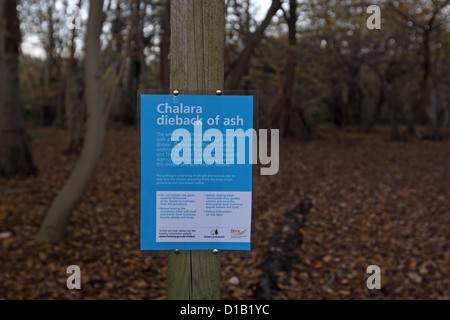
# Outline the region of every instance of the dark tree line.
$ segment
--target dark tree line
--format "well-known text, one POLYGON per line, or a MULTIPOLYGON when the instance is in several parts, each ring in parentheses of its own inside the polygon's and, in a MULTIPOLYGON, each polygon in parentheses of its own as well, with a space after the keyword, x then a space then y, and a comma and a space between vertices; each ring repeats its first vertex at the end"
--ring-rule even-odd
MULTIPOLYGON (((380 121, 391 123, 391 139, 398 140, 410 137, 442 139, 449 122, 449 54, 450 50, 449 23, 449 0, 432 0, 374 1, 381 9, 381 30, 371 30, 365 25, 370 15, 366 11, 368 5, 365 1, 287 0, 272 0, 265 12, 258 11, 258 2, 249 0, 226 0, 225 5, 226 36, 224 62, 226 89, 257 89, 260 95, 260 126, 280 129, 282 136, 305 140, 317 137, 316 124, 329 121, 340 127, 351 125, 365 125, 369 130, 380 121)), ((24 114, 32 125, 58 126, 67 130, 66 154, 81 152, 85 140, 88 121, 86 67, 87 49, 86 44, 89 1, 43 0, 1 1, 0 60, 2 69, 0 111, 0 173, 5 176, 27 175, 36 173, 28 147, 24 114), (66 28, 67 9, 72 3, 82 8, 81 30, 66 28), (40 50, 20 50, 21 41, 29 45, 33 40, 40 50)), ((123 1, 105 0, 103 7, 104 22, 100 40, 100 76, 105 97, 105 125, 135 126, 137 121, 136 106, 136 91, 141 88, 170 88, 170 1, 130 0, 123 1)))

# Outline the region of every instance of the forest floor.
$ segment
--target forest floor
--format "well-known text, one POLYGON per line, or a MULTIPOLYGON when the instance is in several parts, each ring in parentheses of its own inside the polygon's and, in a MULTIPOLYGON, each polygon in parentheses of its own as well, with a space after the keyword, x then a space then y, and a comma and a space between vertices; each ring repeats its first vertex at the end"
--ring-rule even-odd
MULTIPOLYGON (((307 218, 305 228, 301 230, 304 238, 303 245, 295 252, 291 270, 277 272, 279 290, 273 293, 273 299, 450 299, 450 174, 450 138, 440 142, 426 141, 390 142, 388 128, 379 127, 368 133, 357 128, 341 129, 327 127, 322 130, 323 139, 305 143, 284 140, 280 147, 280 170, 277 175, 258 177, 257 202, 257 242, 256 256, 249 258, 222 257, 222 292, 223 299, 253 299, 252 288, 258 280, 257 267, 269 241, 270 231, 274 230, 283 212, 297 204, 302 195, 308 195, 314 206, 307 218), (367 290, 367 270, 371 264, 381 267, 381 290, 367 290)), ((62 156, 66 133, 57 129, 30 128, 31 150, 40 175, 23 180, 0 180, 0 299, 165 299, 167 283, 167 258, 139 258, 138 242, 137 169, 137 133, 132 131, 111 131, 107 133, 103 154, 94 180, 70 222, 67 239, 60 244, 41 246, 34 244, 34 237, 46 211, 70 174, 78 156, 62 156), (82 273, 82 290, 69 291, 66 287, 68 265, 79 265, 82 273)))

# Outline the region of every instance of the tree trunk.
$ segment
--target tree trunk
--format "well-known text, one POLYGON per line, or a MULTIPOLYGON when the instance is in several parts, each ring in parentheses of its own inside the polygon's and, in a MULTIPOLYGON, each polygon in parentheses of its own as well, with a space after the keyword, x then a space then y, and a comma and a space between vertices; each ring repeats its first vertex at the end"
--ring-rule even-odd
MULTIPOLYGON (((65 101, 66 116, 67 130, 67 139, 65 148, 63 153, 67 155, 76 152, 76 153, 80 152, 82 145, 82 141, 81 130, 77 130, 79 126, 81 126, 80 122, 83 120, 76 116, 75 108, 76 104, 73 103, 74 99, 74 94, 73 94, 75 83, 74 79, 75 67, 76 35, 77 31, 75 27, 72 31, 72 36, 70 50, 70 55, 67 67, 66 76, 65 101)), ((80 0, 79 1, 77 6, 81 7, 82 1, 80 0)))
MULTIPOLYGON (((140 64, 142 69, 141 72, 141 78, 140 85, 144 88, 150 88, 151 86, 148 76, 146 59, 145 52, 146 46, 147 48, 144 32, 145 23, 144 19, 146 15, 148 6, 150 1, 144 0, 143 8, 141 13, 139 16, 139 29, 138 40, 139 54, 140 64)), ((137 104, 137 99, 136 102, 137 104)))
POLYGON ((128 58, 130 54, 130 49, 133 32, 133 26, 138 22, 139 18, 139 10, 135 7, 132 12, 132 15, 129 24, 128 34, 124 52, 122 54, 123 56, 121 60, 121 64, 110 96, 108 102, 106 109, 106 113, 105 117, 106 123, 109 119, 113 106, 116 101, 116 98, 122 82, 126 69, 128 58))
POLYGON ((0 106, 0 175, 7 177, 21 176, 23 177, 36 174, 37 171, 33 163, 27 140, 23 110, 20 100, 18 68, 19 64, 18 56, 21 38, 20 29, 20 24, 17 13, 17 1, 9 0, 0 0, 0 106))
MULTIPOLYGON (((179 90, 181 94, 190 93, 214 94, 218 89, 223 90, 224 82, 224 45, 225 35, 224 0, 171 0, 171 81, 171 90, 179 90)), ((168 299, 182 299, 199 300, 220 299, 220 255, 213 255, 211 251, 184 251, 177 255, 171 251, 169 255, 168 288, 168 299)))
POLYGON ((274 120, 274 125, 279 127, 281 137, 293 137, 304 140, 312 138, 313 133, 311 128, 304 115, 303 111, 300 107, 296 107, 293 102, 293 96, 296 79, 296 65, 297 42, 296 38, 297 34, 296 25, 298 17, 297 10, 297 0, 290 0, 290 5, 289 16, 287 17, 287 21, 289 37, 289 47, 287 51, 286 65, 284 69, 285 73, 283 82, 280 87, 277 94, 274 105, 272 109, 275 115, 273 118, 274 120))
POLYGON ((378 99, 376 104, 375 109, 367 126, 367 131, 370 131, 376 123, 379 116, 380 116, 382 109, 382 108, 385 103, 385 98, 383 86, 380 86, 380 91, 378 99))
POLYGON ((330 88, 330 92, 329 97, 326 98, 325 102, 333 118, 333 123, 338 127, 344 126, 343 109, 344 102, 343 101, 342 90, 341 85, 341 81, 337 79, 331 74, 330 88))
POLYGON ((132 23, 130 27, 129 35, 131 35, 131 41, 128 42, 127 47, 129 54, 129 64, 126 77, 126 82, 121 99, 122 101, 120 105, 120 120, 123 124, 132 125, 136 124, 137 120, 137 113, 136 109, 137 101, 137 91, 139 86, 141 70, 141 56, 139 42, 140 44, 139 38, 142 34, 139 30, 139 17, 141 0, 134 0, 133 11, 133 15, 137 19, 131 18, 132 23))
POLYGON ((386 93, 390 96, 388 100, 388 105, 390 113, 391 133, 391 139, 392 141, 396 141, 401 140, 401 138, 398 127, 398 110, 397 106, 398 104, 394 98, 393 95, 392 90, 393 89, 389 88, 389 93, 386 93))
POLYGON ((440 82, 435 73, 432 79, 432 86, 429 93, 429 103, 426 109, 426 114, 428 121, 428 128, 426 138, 434 140, 439 140, 443 138, 444 134, 444 130, 448 123, 449 111, 450 111, 448 106, 445 102, 444 95, 440 93, 440 82))
POLYGON ((170 85, 170 63, 169 59, 170 47, 170 40, 171 36, 170 25, 170 21, 171 17, 170 10, 171 5, 170 4, 171 0, 166 0, 164 4, 164 10, 162 20, 162 34, 161 39, 162 37, 160 48, 160 73, 161 89, 169 89, 170 85))
POLYGON ((362 106, 363 92, 359 85, 357 81, 353 80, 357 78, 359 71, 351 71, 351 80, 349 84, 348 98, 347 103, 347 109, 349 110, 350 120, 351 123, 362 124, 362 106))
POLYGON ((103 11, 103 0, 91 0, 90 3, 86 40, 85 76, 86 86, 87 116, 85 141, 80 158, 76 166, 69 179, 51 206, 36 237, 36 243, 55 243, 60 241, 64 238, 69 220, 72 214, 88 187, 91 180, 94 175, 96 166, 101 154, 105 128, 104 123, 104 104, 103 90, 101 82, 101 58, 100 37, 104 20, 103 11))
POLYGON ((415 129, 415 124, 418 120, 419 114, 428 85, 431 63, 430 40, 430 31, 424 29, 423 52, 424 57, 423 66, 423 73, 421 81, 414 101, 411 108, 411 114, 410 119, 408 125, 408 130, 410 134, 420 138, 423 136, 415 129))
POLYGON ((281 7, 281 0, 272 0, 272 4, 267 13, 265 18, 255 32, 250 36, 250 40, 245 48, 239 56, 232 65, 232 69, 229 82, 228 80, 227 88, 231 90, 239 89, 242 77, 244 75, 250 60, 253 51, 260 42, 264 35, 266 29, 270 23, 273 17, 278 11, 281 7))
POLYGON ((393 82, 393 78, 388 80, 381 78, 382 83, 382 87, 384 94, 384 98, 387 104, 390 114, 391 136, 391 140, 396 141, 400 140, 401 138, 398 127, 398 115, 397 117, 398 109, 398 102, 392 85, 389 81, 393 82))

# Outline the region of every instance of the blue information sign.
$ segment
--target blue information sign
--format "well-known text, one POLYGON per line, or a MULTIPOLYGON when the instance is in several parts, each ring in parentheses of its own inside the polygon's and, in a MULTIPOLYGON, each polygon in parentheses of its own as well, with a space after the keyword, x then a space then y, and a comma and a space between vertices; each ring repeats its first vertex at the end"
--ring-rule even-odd
POLYGON ((141 250, 208 250, 212 249, 229 250, 250 250, 252 206, 252 159, 254 96, 223 95, 225 96, 140 94, 140 242, 141 250))

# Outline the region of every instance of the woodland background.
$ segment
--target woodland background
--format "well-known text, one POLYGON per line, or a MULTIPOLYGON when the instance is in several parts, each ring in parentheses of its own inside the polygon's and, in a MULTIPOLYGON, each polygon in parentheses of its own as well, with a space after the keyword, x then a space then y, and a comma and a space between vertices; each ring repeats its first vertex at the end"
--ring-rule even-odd
MULTIPOLYGON (((276 176, 258 178, 257 200, 258 208, 256 257, 250 258, 222 257, 222 295, 224 299, 259 299, 261 283, 268 275, 270 286, 266 299, 450 299, 449 265, 450 179, 450 133, 448 127, 450 112, 450 1, 435 0, 368 1, 272 0, 264 12, 257 0, 226 0, 225 5, 225 90, 258 90, 260 105, 260 128, 277 128, 281 130, 280 171, 276 176), (312 205, 293 234, 283 218, 299 213, 294 208, 301 199, 311 201, 312 205), (375 264, 382 268, 382 290, 367 290, 367 266, 375 264), (380 5, 382 30, 371 30, 366 27, 368 5, 380 5), (263 266, 275 245, 286 254, 275 270, 263 266), (276 239, 283 232, 291 234, 296 248, 286 246, 276 239)), ((166 299, 167 259, 138 257, 138 243, 136 93, 138 89, 168 89, 170 85, 170 1, 128 0, 105 0, 101 9, 94 12, 87 0, 0 0, 0 244, 0 299, 166 299), (67 221, 60 223, 63 236, 52 235, 43 227, 46 214, 54 209, 55 200, 66 200, 64 189, 88 145, 99 146, 90 161, 92 171, 75 202, 67 205, 67 221), (101 113, 95 126, 106 129, 93 144, 89 137, 89 107, 101 91, 101 113), (66 290, 66 268, 73 264, 81 266, 83 291, 66 290), (74 4, 81 7, 81 30, 67 28, 67 6, 74 4), (96 49, 89 35, 96 29, 101 39, 96 55, 85 53, 96 49), (89 16, 95 14, 103 24, 87 29, 89 16), (98 78, 86 66, 91 62, 101 70, 98 78)))

